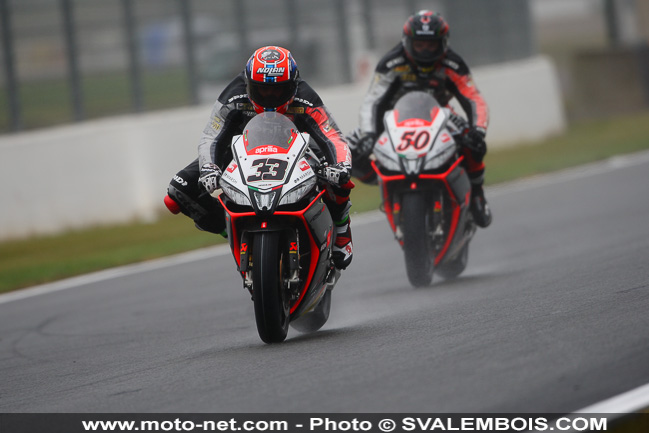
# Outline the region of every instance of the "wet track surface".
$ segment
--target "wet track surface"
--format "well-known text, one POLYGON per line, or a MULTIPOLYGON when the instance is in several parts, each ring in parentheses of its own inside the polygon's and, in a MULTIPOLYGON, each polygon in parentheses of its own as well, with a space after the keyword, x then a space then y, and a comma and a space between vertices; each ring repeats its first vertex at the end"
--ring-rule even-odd
POLYGON ((559 176, 486 189, 495 217, 491 228, 478 231, 472 243, 466 272, 454 281, 437 280, 428 288, 412 289, 407 280, 402 254, 382 214, 376 212, 354 218, 355 259, 334 290, 331 318, 321 331, 306 336, 291 329, 286 343, 265 346, 257 336, 252 303, 243 288, 230 253, 223 248, 207 250, 205 258, 103 279, 45 295, 0 303, 0 412, 571 412, 649 382, 649 159, 645 153, 631 165, 609 163, 559 176))

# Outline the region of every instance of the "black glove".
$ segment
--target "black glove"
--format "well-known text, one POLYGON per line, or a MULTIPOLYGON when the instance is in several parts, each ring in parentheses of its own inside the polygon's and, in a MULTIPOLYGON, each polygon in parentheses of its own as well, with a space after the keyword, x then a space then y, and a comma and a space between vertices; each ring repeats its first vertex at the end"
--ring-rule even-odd
POLYGON ((486 132, 483 128, 473 127, 467 133, 466 147, 471 151, 472 157, 478 162, 482 162, 483 159, 487 151, 486 144, 485 140, 486 132))
POLYGON ((200 172, 200 176, 198 180, 200 184, 204 187, 207 192, 211 194, 218 189, 218 182, 222 174, 222 172, 219 167, 215 164, 211 163, 206 163, 201 167, 200 172))
POLYGON ((348 144, 352 154, 352 158, 364 158, 368 156, 372 152, 374 145, 376 141, 376 137, 374 133, 362 133, 358 127, 347 137, 348 144))
POLYGON ((341 162, 331 166, 326 166, 322 167, 322 177, 332 184, 337 186, 341 186, 347 183, 351 178, 351 165, 347 162, 341 162))

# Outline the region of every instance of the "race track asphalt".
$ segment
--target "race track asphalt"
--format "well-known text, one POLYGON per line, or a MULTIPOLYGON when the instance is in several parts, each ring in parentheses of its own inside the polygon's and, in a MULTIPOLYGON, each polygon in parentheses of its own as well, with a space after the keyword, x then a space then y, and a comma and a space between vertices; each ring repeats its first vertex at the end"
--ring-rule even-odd
POLYGON ((354 216, 355 258, 335 289, 330 320, 321 331, 307 336, 290 329, 287 342, 265 346, 257 335, 251 298, 243 289, 230 252, 221 246, 192 253, 181 260, 168 259, 42 287, 58 289, 35 296, 0 296, 0 412, 501 412, 569 413, 649 382, 649 154, 643 153, 565 172, 486 189, 494 214, 494 225, 477 233, 471 245, 468 270, 454 281, 435 280, 431 287, 414 289, 408 283, 402 254, 381 212, 354 216))

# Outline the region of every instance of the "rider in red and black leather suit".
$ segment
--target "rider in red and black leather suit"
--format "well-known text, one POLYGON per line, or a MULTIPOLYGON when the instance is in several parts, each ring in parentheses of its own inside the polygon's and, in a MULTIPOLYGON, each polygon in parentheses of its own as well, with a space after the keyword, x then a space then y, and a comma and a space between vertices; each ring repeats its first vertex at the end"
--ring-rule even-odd
POLYGON ((375 70, 375 75, 360 110, 360 127, 352 133, 348 140, 352 153, 354 167, 353 174, 363 182, 374 183, 377 177, 370 165, 370 156, 375 141, 383 130, 383 116, 403 94, 415 90, 429 91, 444 107, 455 97, 466 114, 468 124, 458 114, 452 117, 459 129, 466 129, 467 143, 463 149, 467 169, 472 185, 471 209, 478 227, 487 227, 493 218, 484 196, 483 186, 485 166, 483 160, 486 150, 485 138, 489 120, 488 107, 472 79, 469 68, 461 57, 448 46, 449 26, 441 16, 430 11, 423 10, 408 18, 404 26, 402 41, 380 60, 375 70))
POLYGON ((242 134, 244 127, 253 116, 264 111, 274 111, 284 114, 293 121, 300 131, 308 133, 317 146, 316 150, 325 158, 329 165, 324 172, 331 184, 324 200, 337 227, 337 236, 333 252, 333 261, 337 268, 344 270, 352 261, 352 241, 349 215, 351 182, 351 155, 346 140, 317 93, 299 77, 297 66, 290 52, 282 47, 268 46, 256 50, 247 62, 246 69, 231 81, 218 98, 213 107, 210 119, 204 129, 198 148, 198 158, 174 176, 169 186, 165 204, 174 213, 181 212, 193 219, 199 229, 219 234, 225 234, 225 212, 219 202, 209 195, 217 189, 222 170, 232 159, 231 141, 234 135, 242 134))

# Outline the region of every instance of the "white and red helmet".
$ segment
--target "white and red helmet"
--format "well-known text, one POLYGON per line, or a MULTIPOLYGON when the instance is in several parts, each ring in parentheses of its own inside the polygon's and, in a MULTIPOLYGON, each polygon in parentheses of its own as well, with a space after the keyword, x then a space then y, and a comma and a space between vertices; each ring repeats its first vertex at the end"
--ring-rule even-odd
POLYGON ((257 113, 268 111, 274 111, 285 114, 297 91, 298 67, 289 50, 276 46, 266 46, 256 50, 248 61, 245 70, 247 94, 257 113))

